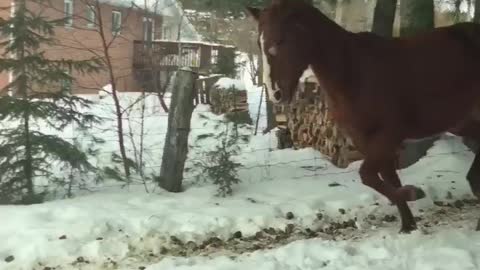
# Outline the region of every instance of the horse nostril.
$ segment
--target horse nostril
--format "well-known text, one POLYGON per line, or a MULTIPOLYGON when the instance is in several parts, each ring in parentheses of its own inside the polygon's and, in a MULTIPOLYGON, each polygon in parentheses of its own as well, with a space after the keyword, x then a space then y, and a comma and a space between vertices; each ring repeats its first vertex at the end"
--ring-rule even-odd
POLYGON ((274 98, 279 101, 281 100, 282 96, 280 91, 276 91, 274 94, 274 98))

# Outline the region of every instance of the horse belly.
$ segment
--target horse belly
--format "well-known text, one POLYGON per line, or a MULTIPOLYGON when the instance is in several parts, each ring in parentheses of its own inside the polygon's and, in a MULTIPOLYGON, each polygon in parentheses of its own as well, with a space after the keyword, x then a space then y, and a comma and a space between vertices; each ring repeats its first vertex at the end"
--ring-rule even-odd
POLYGON ((467 119, 469 118, 472 110, 472 106, 464 104, 466 106, 448 109, 443 106, 437 108, 433 107, 429 107, 428 110, 424 110, 419 114, 417 120, 407 123, 408 129, 405 139, 411 142, 427 140, 449 131, 453 130, 460 125, 467 119))

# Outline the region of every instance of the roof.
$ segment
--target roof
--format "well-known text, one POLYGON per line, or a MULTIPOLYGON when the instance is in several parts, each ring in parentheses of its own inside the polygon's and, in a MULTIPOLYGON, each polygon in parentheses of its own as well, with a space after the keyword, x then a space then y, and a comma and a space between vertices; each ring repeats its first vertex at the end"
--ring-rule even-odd
POLYGON ((181 26, 183 30, 182 31, 182 40, 201 40, 202 38, 198 33, 195 28, 184 14, 182 7, 178 0, 98 0, 102 3, 114 6, 126 8, 135 7, 141 9, 145 9, 158 14, 162 16, 173 18, 178 20, 182 20, 181 26), (145 8, 145 2, 147 3, 147 7, 145 8))
MULTIPOLYGON (((222 44, 210 42, 202 41, 180 41, 180 43, 187 44, 205 45, 215 47, 236 48, 235 46, 222 44)), ((168 42, 174 43, 178 43, 178 41, 173 40, 169 40, 157 39, 155 41, 167 43, 168 42)))
POLYGON ((126 8, 135 7, 152 11, 156 11, 160 14, 166 16, 173 16, 177 15, 180 11, 174 11, 182 8, 178 4, 177 0, 98 0, 102 3, 114 6, 126 8), (145 2, 147 3, 147 7, 145 9, 145 2))

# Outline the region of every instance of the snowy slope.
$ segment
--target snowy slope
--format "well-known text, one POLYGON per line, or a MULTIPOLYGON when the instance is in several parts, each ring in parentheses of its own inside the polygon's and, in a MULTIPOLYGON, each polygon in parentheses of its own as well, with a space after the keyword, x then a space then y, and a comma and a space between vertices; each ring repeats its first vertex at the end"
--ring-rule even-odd
MULTIPOLYGON (((63 267, 58 269, 81 269, 71 263, 82 257, 89 262, 89 269, 109 269, 100 267, 110 258, 126 268, 146 264, 139 254, 153 254, 158 257, 162 252, 162 247, 171 247, 173 234, 182 242, 193 241, 199 243, 213 236, 226 240, 239 230, 245 238, 265 228, 283 229, 290 223, 315 229, 327 228, 332 221, 345 221, 356 218, 358 230, 371 230, 372 237, 356 243, 324 241, 321 236, 318 240, 294 243, 271 252, 258 252, 251 255, 243 255, 233 262, 227 257, 217 256, 212 260, 202 256, 189 259, 166 257, 148 269, 242 269, 254 265, 263 266, 256 269, 316 269, 328 261, 326 269, 363 269, 368 265, 378 267, 369 269, 447 269, 451 257, 466 258, 454 269, 472 269, 478 259, 468 252, 479 251, 478 234, 471 231, 475 220, 468 220, 462 233, 455 230, 443 230, 433 235, 422 235, 418 233, 408 236, 397 236, 398 222, 388 229, 375 229, 366 220, 369 215, 396 214, 396 210, 377 194, 362 185, 358 179, 357 164, 345 170, 333 168, 319 154, 312 160, 313 151, 307 149, 299 151, 287 150, 241 156, 247 166, 253 167, 240 173, 243 183, 235 188, 234 197, 222 199, 215 197, 215 188, 209 185, 192 185, 183 194, 171 194, 158 190, 147 195, 140 186, 123 189, 113 187, 68 200, 60 200, 32 206, 0 206, 0 238, 3 243, 0 247, 0 269, 44 269, 38 266, 63 267), (442 261, 432 259, 434 254, 442 254, 442 261), (391 257, 396 257, 390 268, 385 268, 391 257), (290 210, 295 216, 290 220, 285 217, 290 210), (14 261, 7 263, 2 259, 14 256, 14 261), (254 167, 263 162, 273 165, 254 167), (381 238, 385 234, 392 244, 381 238), (322 213, 323 219, 318 221, 318 213, 322 213), (221 267, 212 267, 219 262, 221 267)), ((417 184, 427 192, 427 198, 413 204, 415 215, 421 215, 436 207, 433 202, 438 200, 449 201, 472 197, 463 176, 473 156, 460 144, 459 139, 447 137, 437 143, 428 156, 412 167, 400 173, 404 183, 417 184)))

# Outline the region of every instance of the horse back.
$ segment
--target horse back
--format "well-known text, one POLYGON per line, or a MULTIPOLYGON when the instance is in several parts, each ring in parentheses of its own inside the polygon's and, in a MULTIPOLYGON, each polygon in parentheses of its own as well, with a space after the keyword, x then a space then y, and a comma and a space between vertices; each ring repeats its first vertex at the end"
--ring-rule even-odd
POLYGON ((357 111, 365 109, 362 120, 371 123, 385 123, 390 122, 398 127, 400 123, 407 128, 416 132, 412 136, 422 136, 429 133, 442 131, 446 126, 455 124, 460 119, 468 114, 475 102, 480 102, 480 25, 473 23, 461 23, 452 26, 440 27, 428 32, 408 37, 384 38, 371 33, 359 33, 355 35, 355 39, 350 52, 352 71, 349 75, 351 84, 349 88, 355 93, 350 100, 353 107, 357 107, 357 111), (375 107, 374 111, 366 110, 375 107))

